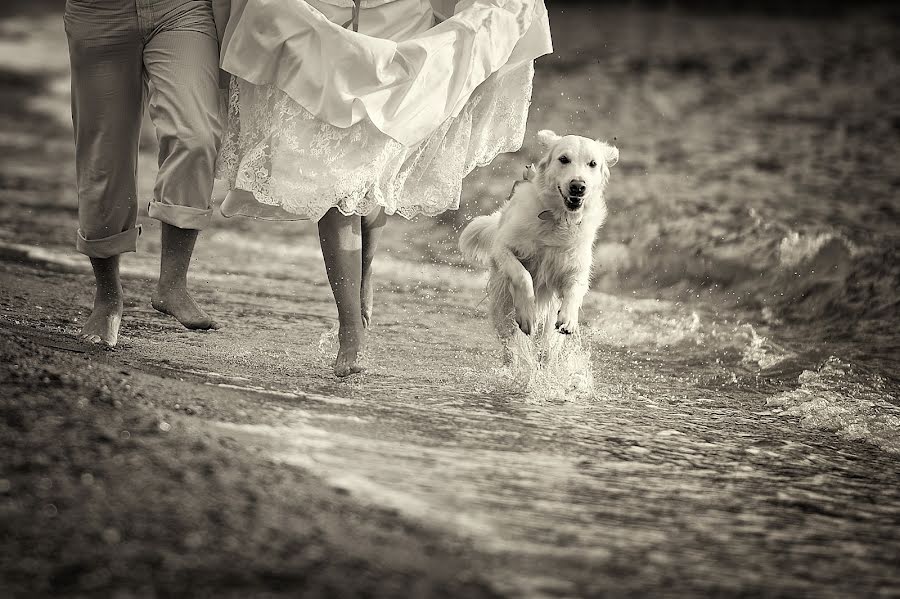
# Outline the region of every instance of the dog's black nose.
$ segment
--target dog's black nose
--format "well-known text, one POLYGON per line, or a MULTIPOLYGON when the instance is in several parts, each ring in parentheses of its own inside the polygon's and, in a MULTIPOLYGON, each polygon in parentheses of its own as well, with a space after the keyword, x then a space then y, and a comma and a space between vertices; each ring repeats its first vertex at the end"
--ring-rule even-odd
POLYGON ((581 196, 585 194, 586 188, 584 181, 580 180, 571 180, 569 187, 569 194, 573 196, 581 196))

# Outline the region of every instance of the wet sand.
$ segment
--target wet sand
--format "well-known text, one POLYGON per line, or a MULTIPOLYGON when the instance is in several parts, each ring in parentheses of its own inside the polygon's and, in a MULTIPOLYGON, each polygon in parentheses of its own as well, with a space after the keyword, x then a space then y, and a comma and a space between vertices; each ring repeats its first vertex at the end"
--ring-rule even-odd
POLYGON ((274 464, 255 450, 225 434, 210 434, 187 417, 214 418, 233 416, 241 407, 252 413, 276 408, 246 405, 240 393, 228 393, 196 383, 148 373, 120 361, 119 355, 80 354, 70 339, 15 327, 5 320, 0 325, 0 415, 0 452, 4 456, 0 484, 0 526, 4 531, 0 561, 0 589, 5 597, 67 596, 317 597, 496 596, 474 570, 475 557, 466 544, 399 516, 396 511, 361 503, 300 468, 274 464))

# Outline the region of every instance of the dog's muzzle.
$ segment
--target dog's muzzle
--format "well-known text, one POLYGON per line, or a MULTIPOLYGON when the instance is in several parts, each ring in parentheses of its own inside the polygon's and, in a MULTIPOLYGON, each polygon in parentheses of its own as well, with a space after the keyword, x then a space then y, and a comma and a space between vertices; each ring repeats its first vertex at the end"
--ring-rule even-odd
POLYGON ((565 198, 564 203, 567 209, 571 211, 575 211, 581 208, 584 202, 584 198, 570 196, 565 198))
POLYGON ((583 205, 585 200, 586 186, 582 180, 574 180, 569 183, 568 193, 564 193, 562 189, 558 187, 560 194, 564 201, 565 206, 568 210, 573 211, 580 209, 583 205))

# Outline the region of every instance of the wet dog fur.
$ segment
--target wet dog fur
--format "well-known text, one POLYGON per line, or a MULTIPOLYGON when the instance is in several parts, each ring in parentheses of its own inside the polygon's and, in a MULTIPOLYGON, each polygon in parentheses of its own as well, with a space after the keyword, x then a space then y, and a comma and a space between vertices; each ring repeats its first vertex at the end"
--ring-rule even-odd
POLYGON ((608 215, 604 194, 610 175, 610 168, 618 162, 618 149, 604 142, 576 135, 561 136, 545 129, 537 134, 545 153, 538 165, 527 169, 523 180, 516 182, 506 203, 493 214, 475 218, 462 232, 459 244, 463 255, 491 267, 487 288, 492 322, 505 346, 517 327, 528 336, 536 331, 538 322, 544 321, 545 336, 551 325, 560 333, 572 334, 577 331, 580 308, 591 278, 594 238, 608 215))

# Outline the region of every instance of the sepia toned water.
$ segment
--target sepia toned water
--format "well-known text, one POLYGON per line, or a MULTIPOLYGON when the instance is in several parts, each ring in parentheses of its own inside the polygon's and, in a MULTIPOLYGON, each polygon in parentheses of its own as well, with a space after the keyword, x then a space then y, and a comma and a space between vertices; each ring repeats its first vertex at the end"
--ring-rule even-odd
POLYGON ((491 578, 505 594, 530 597, 589 596, 610 591, 732 592, 816 589, 838 597, 856 586, 897 584, 900 516, 900 410, 890 378, 871 368, 780 337, 784 326, 752 323, 700 300, 691 304, 590 293, 584 308, 585 329, 576 338, 555 335, 549 360, 542 361, 530 340, 517 339, 518 364, 506 368, 487 319, 480 272, 382 257, 379 261, 376 317, 368 354, 370 373, 342 382, 328 375, 337 344, 315 246, 263 243, 225 231, 213 235, 209 245, 234 252, 227 275, 207 274, 229 301, 220 307, 233 324, 196 344, 192 354, 172 354, 163 335, 151 334, 128 348, 132 364, 153 364, 248 398, 249 421, 203 422, 197 426, 259 449, 273 460, 306 468, 355 497, 471 540, 489 559, 491 578), (285 274, 259 281, 260 263, 285 274))
MULTIPOLYGON (((610 216, 596 248, 597 282, 585 301, 579 337, 554 336, 550 358, 543 361, 529 340, 516 338, 517 364, 505 368, 486 314, 483 271, 465 266, 454 249, 460 226, 505 198, 510 182, 539 151, 530 138, 522 152, 471 175, 461 211, 412 223, 392 222, 376 264, 376 306, 365 375, 338 382, 332 375, 335 314, 313 226, 218 219, 198 244, 191 282, 200 299, 228 327, 207 335, 182 331, 150 309, 145 297, 157 272, 158 231, 147 218, 138 253, 124 260, 127 299, 121 347, 112 356, 122 366, 218 390, 210 406, 179 396, 173 418, 254 449, 275 462, 304 467, 355 498, 471 541, 496 589, 510 596, 545 597, 646 595, 897 596, 900 592, 900 268, 897 231, 898 95, 896 22, 711 18, 638 11, 594 15, 551 7, 558 52, 538 65, 530 129, 549 127, 615 139, 623 155, 610 184, 610 216)), ((3 286, 3 320, 74 335, 90 304, 87 265, 71 248, 74 213, 71 160, 65 44, 58 18, 8 18, 0 28, 7 87, 15 90, 14 107, 5 107, 3 149, 19 160, 3 163, 0 210, 0 256, 17 283, 3 286), (73 291, 64 302, 47 303, 59 284, 73 291)), ((144 141, 142 193, 152 188, 152 139, 144 141)))

